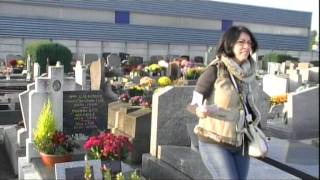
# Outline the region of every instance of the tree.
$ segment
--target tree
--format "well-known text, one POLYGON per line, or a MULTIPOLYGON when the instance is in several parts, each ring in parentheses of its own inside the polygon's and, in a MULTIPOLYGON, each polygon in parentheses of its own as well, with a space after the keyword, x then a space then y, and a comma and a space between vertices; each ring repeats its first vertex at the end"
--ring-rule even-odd
POLYGON ((311 30, 310 41, 310 45, 309 46, 310 50, 312 50, 312 46, 317 44, 318 43, 317 36, 317 32, 318 31, 314 30, 312 32, 311 30))

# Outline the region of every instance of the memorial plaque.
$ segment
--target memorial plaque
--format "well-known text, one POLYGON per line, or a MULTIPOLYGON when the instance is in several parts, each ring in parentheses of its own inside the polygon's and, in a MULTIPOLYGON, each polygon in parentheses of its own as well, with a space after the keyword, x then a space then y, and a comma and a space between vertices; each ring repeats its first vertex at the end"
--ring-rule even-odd
MULTIPOLYGON (((66 168, 65 171, 66 180, 77 180, 84 179, 85 167, 74 167, 72 168, 66 168)), ((91 165, 90 169, 91 167, 91 172, 93 172, 93 169, 91 165)), ((91 178, 94 179, 94 177, 91 178)), ((92 176, 94 176, 93 174, 92 176)))
POLYGON ((99 160, 90 160, 86 161, 82 160, 83 161, 76 161, 60 163, 56 163, 55 166, 55 179, 58 180, 77 180, 84 179, 85 169, 87 165, 90 166, 92 178, 90 179, 102 179, 101 166, 101 161, 99 160))
POLYGON ((64 91, 63 98, 63 130, 65 133, 70 135, 75 134, 84 134, 88 136, 98 133, 100 131, 105 131, 107 127, 106 116, 106 105, 104 101, 103 95, 101 91, 64 91))

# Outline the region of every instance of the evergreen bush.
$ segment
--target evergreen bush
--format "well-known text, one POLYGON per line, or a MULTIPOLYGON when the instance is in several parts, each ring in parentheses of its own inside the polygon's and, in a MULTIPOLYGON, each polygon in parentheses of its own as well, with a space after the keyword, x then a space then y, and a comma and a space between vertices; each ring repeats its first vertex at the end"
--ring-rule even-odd
POLYGON ((71 69, 72 52, 66 47, 65 46, 58 43, 54 43, 47 41, 38 41, 40 42, 35 42, 28 45, 25 50, 25 56, 26 58, 29 53, 31 57, 33 61, 33 62, 37 62, 40 66, 40 72, 41 74, 46 72, 47 60, 48 58, 49 60, 49 65, 56 65, 56 61, 60 61, 63 66, 64 64, 64 72, 68 73, 71 69))
POLYGON ((281 63, 286 61, 288 60, 294 62, 298 62, 298 58, 292 57, 291 55, 285 54, 269 53, 270 54, 266 54, 263 58, 264 61, 271 62, 281 63))

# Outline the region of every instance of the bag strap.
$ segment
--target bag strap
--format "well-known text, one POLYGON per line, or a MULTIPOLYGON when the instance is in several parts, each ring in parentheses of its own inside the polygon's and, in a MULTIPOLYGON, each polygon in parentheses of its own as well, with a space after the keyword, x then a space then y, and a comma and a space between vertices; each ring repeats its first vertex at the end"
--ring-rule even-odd
POLYGON ((252 116, 248 109, 247 105, 246 104, 243 96, 240 91, 236 82, 233 75, 229 72, 230 77, 233 84, 233 85, 237 91, 240 97, 240 100, 242 104, 244 109, 245 109, 246 118, 245 118, 246 120, 249 124, 253 122, 252 120, 252 116))

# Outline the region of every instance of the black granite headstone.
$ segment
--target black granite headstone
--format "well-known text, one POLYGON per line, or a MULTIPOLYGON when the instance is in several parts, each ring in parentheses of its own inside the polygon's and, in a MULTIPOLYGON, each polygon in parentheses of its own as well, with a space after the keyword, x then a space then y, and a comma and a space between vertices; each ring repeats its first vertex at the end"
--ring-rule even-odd
POLYGON ((63 98, 63 131, 67 134, 71 135, 80 133, 78 134, 92 135, 97 133, 100 131, 104 131, 107 129, 106 110, 106 105, 104 101, 103 95, 101 91, 64 91, 63 98))
MULTIPOLYGON (((70 168, 66 168, 65 170, 65 174, 66 180, 76 180, 85 179, 84 176, 85 171, 85 167, 74 167, 70 168)), ((93 168, 91 165, 90 170, 91 168, 91 172, 93 172, 93 168)), ((95 174, 91 173, 92 175, 92 179, 94 179, 93 175, 95 174)))

